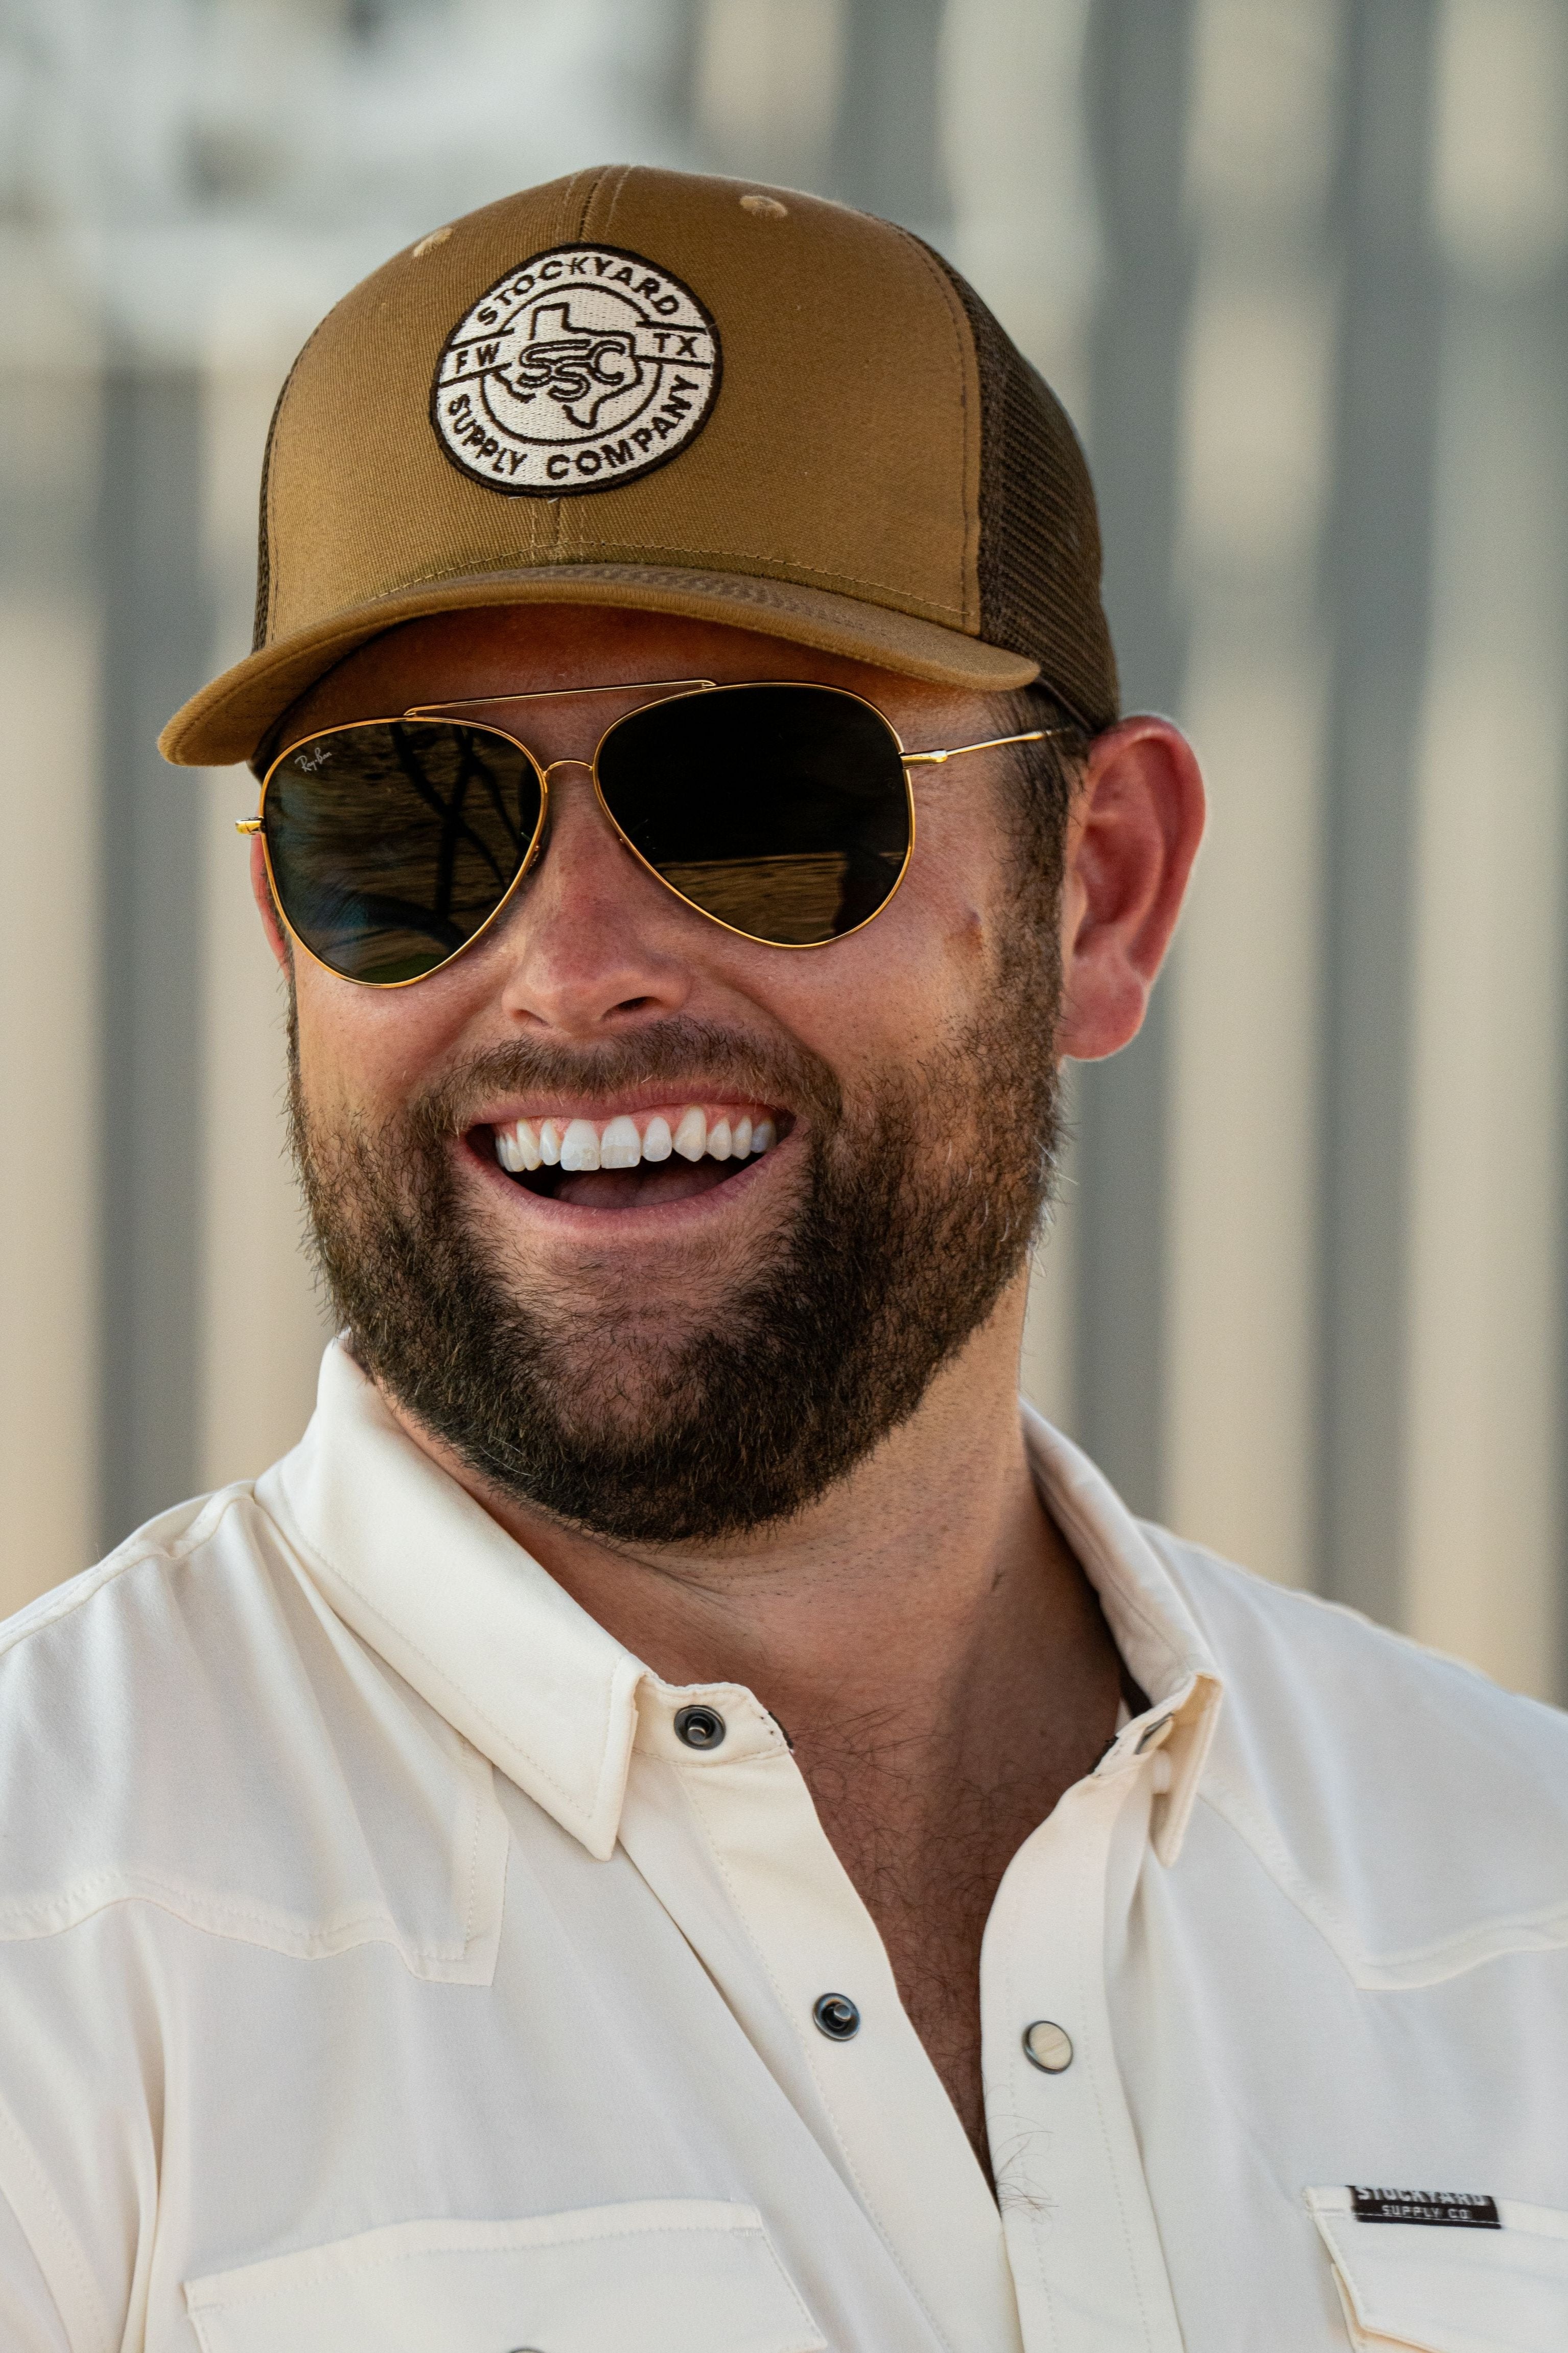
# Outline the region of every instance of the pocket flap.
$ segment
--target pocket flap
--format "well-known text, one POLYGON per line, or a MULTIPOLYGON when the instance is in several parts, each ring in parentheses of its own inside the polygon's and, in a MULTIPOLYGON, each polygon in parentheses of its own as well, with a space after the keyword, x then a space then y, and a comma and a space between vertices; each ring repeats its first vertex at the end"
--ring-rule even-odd
POLYGON ((1568 2345, 1568 2212, 1499 2199, 1499 2229, 1358 2220, 1348 2188, 1309 2189, 1306 2200, 1329 2250, 1352 2341, 1361 2353, 1562 2353, 1568 2345))
POLYGON ((344 2348, 374 2345, 381 2353, 825 2353, 825 2342, 776 2257, 756 2209, 736 2204, 671 2200, 632 2203, 509 2221, 431 2221, 395 2224, 185 2284, 187 2311, 205 2353, 344 2353, 344 2348))

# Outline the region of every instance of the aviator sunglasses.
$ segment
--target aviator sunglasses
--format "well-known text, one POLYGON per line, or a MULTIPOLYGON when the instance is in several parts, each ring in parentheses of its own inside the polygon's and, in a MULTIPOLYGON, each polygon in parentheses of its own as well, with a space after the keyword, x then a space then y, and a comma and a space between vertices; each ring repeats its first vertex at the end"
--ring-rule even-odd
POLYGON ((814 683, 686 681, 647 682, 660 697, 619 718, 602 734, 591 761, 560 760, 542 767, 521 740, 494 724, 450 716, 477 703, 529 702, 561 695, 642 691, 642 685, 550 691, 414 706, 401 715, 329 728, 293 743, 265 771, 258 815, 237 829, 261 836, 273 896, 291 934, 312 957, 346 980, 384 988, 409 985, 451 963, 488 930, 543 850, 551 778, 559 768, 589 768, 599 806, 630 853, 684 903, 737 935, 786 949, 825 946, 868 924, 891 900, 910 863, 916 823, 909 768, 1060 733, 1044 729, 938 750, 907 753, 888 718, 854 691, 814 683))

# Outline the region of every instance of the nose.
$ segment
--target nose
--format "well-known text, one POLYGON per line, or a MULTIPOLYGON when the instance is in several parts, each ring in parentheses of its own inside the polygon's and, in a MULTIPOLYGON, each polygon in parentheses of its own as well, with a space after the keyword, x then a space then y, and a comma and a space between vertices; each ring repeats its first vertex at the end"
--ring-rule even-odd
POLYGON ((542 852, 503 924, 497 944, 508 960, 501 1000, 508 1016, 533 1034, 579 1041, 626 1029, 679 1011, 690 995, 692 976, 675 937, 682 911, 676 901, 642 868, 616 836, 594 791, 589 762, 562 758, 547 767, 548 820, 542 852))

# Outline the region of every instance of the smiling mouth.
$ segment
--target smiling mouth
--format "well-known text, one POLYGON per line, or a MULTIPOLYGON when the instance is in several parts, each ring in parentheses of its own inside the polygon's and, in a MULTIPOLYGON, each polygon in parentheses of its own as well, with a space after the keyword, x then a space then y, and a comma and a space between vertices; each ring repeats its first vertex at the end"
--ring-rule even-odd
POLYGON ((488 1129, 494 1160, 522 1190, 574 1207, 604 1209, 654 1207, 682 1200, 721 1187, 775 1145, 788 1116, 755 1103, 675 1103, 596 1120, 565 1113, 522 1118, 488 1129))

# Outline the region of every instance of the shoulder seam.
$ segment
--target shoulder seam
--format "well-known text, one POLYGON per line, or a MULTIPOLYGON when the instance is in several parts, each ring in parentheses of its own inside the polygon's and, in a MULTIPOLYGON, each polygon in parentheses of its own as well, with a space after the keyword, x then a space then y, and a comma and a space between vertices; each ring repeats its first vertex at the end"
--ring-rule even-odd
POLYGON ((1204 1804, 1244 1846, 1280 1895, 1325 1944, 1352 1982, 1361 1990, 1388 1991, 1416 1990, 1453 1979, 1507 1955, 1563 1951, 1568 1946, 1568 1899, 1550 1902, 1525 1912, 1481 1916, 1415 1947, 1375 1951, 1349 1915, 1319 1890, 1281 1841, 1272 1835, 1273 1825, 1219 1774, 1205 1773, 1198 1795, 1204 1804))
POLYGON ((161 1557, 176 1566, 211 1537, 235 1504, 252 1498, 255 1482, 246 1480, 204 1498, 195 1517, 180 1535, 171 1539, 142 1541, 134 1535, 103 1560, 68 1582, 53 1598, 47 1591, 36 1603, 17 1613, 7 1629, 0 1629, 0 1658, 77 1612, 123 1575, 149 1560, 161 1557))
POLYGON ((1531 1694, 1505 1691, 1486 1671, 1468 1660, 1425 1641, 1401 1629, 1389 1626, 1353 1605, 1307 1588, 1285 1584, 1200 1545, 1178 1537, 1158 1523, 1137 1523, 1173 1575, 1179 1577, 1190 1564, 1199 1571, 1215 1570, 1249 1591, 1260 1591, 1289 1608, 1294 1605, 1360 1627, 1375 1638, 1395 1648, 1461 1672, 1488 1688, 1539 1706, 1550 1704, 1531 1699, 1531 1694))

